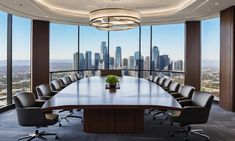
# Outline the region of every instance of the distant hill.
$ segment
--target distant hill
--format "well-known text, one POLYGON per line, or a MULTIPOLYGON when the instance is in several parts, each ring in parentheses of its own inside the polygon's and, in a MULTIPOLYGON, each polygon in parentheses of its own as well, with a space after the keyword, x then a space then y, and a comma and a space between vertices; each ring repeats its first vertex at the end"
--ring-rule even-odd
POLYGON ((219 68, 219 61, 213 60, 202 60, 202 64, 201 64, 204 69, 206 67, 209 68, 207 67, 212 68, 219 68))

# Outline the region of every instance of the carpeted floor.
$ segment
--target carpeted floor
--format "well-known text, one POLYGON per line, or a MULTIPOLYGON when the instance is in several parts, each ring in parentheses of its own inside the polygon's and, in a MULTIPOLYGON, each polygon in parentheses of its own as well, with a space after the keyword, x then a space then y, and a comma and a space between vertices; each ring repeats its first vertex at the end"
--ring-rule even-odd
MULTIPOLYGON (((59 127, 58 124, 47 128, 42 129, 51 132, 57 133, 60 141, 184 141, 184 134, 178 134, 173 137, 169 135, 170 131, 179 129, 179 126, 177 125, 170 126, 169 122, 166 122, 162 125, 159 124, 159 119, 153 121, 150 115, 145 114, 145 132, 138 134, 90 134, 83 132, 83 128, 82 124, 79 119, 70 119, 70 122, 62 121, 63 127, 59 127)), ((200 128, 204 129, 205 133, 210 136, 210 141, 235 141, 235 113, 229 112, 222 109, 217 104, 213 104, 211 113, 210 118, 207 124, 203 125, 196 125, 191 128, 200 128)), ((0 141, 13 141, 20 137, 32 132, 35 128, 24 127, 20 127, 17 122, 17 119, 15 110, 11 110, 0 114, 0 141)), ((204 138, 193 135, 191 135, 190 138, 191 141, 203 141, 206 139, 204 138)), ((47 140, 56 140, 52 137, 48 137, 47 140)))

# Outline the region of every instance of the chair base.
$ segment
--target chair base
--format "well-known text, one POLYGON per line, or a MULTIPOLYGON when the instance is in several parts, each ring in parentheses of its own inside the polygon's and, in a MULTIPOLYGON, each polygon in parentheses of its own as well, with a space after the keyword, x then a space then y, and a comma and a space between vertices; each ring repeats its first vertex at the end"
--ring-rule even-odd
MULTIPOLYGON (((68 115, 65 116, 60 118, 59 123, 60 128, 62 126, 61 121, 65 119, 68 123, 69 122, 68 118, 77 118, 81 119, 81 122, 83 122, 83 117, 81 116, 73 115, 76 114, 72 111, 74 110, 70 110, 68 115)), ((64 111, 59 111, 62 112, 67 110, 62 110, 64 111)))
POLYGON ((200 136, 206 138, 206 141, 209 141, 210 140, 209 136, 204 133, 202 129, 196 129, 192 130, 190 126, 185 127, 187 128, 183 128, 182 126, 181 130, 176 131, 172 131, 171 134, 172 138, 173 137, 175 133, 185 133, 185 141, 188 141, 188 138, 190 134, 195 134, 200 136))
POLYGON ((34 130, 36 131, 32 134, 27 135, 29 136, 20 137, 18 140, 18 141, 22 140, 27 139, 27 141, 30 141, 37 138, 43 140, 48 140, 44 137, 42 136, 55 136, 55 139, 59 139, 60 138, 56 135, 58 134, 52 133, 46 133, 43 131, 39 132, 39 130, 34 130))

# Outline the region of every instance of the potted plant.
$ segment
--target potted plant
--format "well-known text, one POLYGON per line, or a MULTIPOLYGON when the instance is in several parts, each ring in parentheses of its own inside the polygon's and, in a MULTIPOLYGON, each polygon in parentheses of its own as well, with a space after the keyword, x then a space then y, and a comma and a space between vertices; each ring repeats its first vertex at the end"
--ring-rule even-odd
POLYGON ((116 86, 119 81, 117 76, 113 75, 108 75, 106 79, 106 83, 108 83, 110 88, 116 88, 116 86))

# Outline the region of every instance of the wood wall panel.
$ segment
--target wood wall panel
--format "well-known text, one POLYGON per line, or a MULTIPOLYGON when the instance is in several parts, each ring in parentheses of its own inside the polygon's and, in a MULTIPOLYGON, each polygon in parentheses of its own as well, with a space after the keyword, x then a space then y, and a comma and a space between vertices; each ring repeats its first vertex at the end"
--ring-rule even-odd
POLYGON ((200 21, 187 21, 185 25, 185 48, 185 83, 186 85, 190 85, 195 87, 197 91, 200 91, 201 67, 201 30, 200 21))
POLYGON ((234 67, 235 59, 234 55, 235 53, 234 49, 235 45, 234 43, 235 39, 235 8, 234 6, 221 11, 220 16, 220 23, 221 21, 220 28, 221 35, 220 38, 220 47, 221 45, 220 54, 220 105, 224 108, 231 111, 235 111, 235 95, 234 91, 235 83, 235 78, 234 76, 235 72, 234 67))
POLYGON ((31 89, 36 95, 35 87, 41 84, 48 84, 49 82, 49 22, 45 21, 32 20, 32 37, 31 56, 31 80, 32 86, 31 84, 32 89, 31 89))

